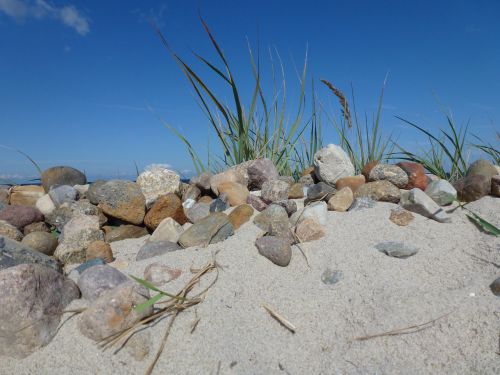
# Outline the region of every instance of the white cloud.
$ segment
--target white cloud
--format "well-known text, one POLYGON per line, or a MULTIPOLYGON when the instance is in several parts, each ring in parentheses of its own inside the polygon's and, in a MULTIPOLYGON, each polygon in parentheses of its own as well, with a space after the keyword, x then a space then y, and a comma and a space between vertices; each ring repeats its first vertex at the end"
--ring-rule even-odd
POLYGON ((90 32, 89 19, 73 5, 67 5, 59 7, 44 0, 0 0, 0 11, 20 22, 30 18, 40 19, 49 18, 54 19, 73 29, 79 34, 83 36, 90 32))

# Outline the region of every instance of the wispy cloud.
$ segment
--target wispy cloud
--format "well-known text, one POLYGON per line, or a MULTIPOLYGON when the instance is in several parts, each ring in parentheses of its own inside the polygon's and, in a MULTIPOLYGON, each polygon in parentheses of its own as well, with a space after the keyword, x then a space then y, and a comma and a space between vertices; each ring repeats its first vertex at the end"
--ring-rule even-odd
POLYGON ((148 9, 138 8, 131 11, 132 14, 138 14, 140 22, 149 22, 154 24, 159 27, 164 27, 164 20, 165 16, 168 11, 168 6, 164 2, 157 7, 153 7, 148 9))
POLYGON ((0 11, 19 22, 23 22, 27 19, 32 18, 40 20, 43 19, 54 19, 73 29, 79 34, 83 36, 89 33, 90 29, 89 20, 84 14, 73 5, 57 6, 44 0, 0 0, 0 11))

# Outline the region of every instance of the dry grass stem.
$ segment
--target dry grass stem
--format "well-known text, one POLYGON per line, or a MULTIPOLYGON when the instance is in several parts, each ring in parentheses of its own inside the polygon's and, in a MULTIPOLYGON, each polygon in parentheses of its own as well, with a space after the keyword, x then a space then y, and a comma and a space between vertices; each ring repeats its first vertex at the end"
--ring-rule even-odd
POLYGON ((296 327, 288 320, 282 315, 268 305, 265 304, 261 306, 268 311, 271 316, 293 333, 297 332, 296 331, 296 327))
POLYGON ((352 128, 352 120, 347 100, 344 94, 338 89, 334 87, 332 83, 331 83, 325 79, 322 79, 321 82, 323 82, 334 94, 337 97, 342 108, 342 111, 344 118, 347 122, 349 128, 352 128))

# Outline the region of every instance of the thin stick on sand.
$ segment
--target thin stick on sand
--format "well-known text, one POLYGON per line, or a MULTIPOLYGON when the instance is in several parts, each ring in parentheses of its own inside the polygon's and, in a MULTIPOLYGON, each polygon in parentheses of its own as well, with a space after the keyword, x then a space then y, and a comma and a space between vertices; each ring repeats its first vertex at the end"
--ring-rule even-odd
POLYGON ((296 328, 292 323, 279 313, 268 305, 265 304, 261 306, 268 311, 271 316, 293 333, 295 333, 296 329, 296 328))

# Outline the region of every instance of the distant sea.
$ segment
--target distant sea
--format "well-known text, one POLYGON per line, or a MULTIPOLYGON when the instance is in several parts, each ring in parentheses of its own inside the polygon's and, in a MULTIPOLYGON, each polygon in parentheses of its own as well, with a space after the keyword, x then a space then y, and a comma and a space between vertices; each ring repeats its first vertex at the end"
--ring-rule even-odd
MULTIPOLYGON (((0 178, 0 185, 40 185, 40 179, 36 177, 26 177, 24 178, 0 178)), ((115 179, 135 181, 137 177, 134 173, 134 175, 109 175, 87 176, 88 183, 91 183, 97 180, 110 180, 115 179)), ((186 183, 189 182, 189 178, 181 178, 181 181, 186 183)))

